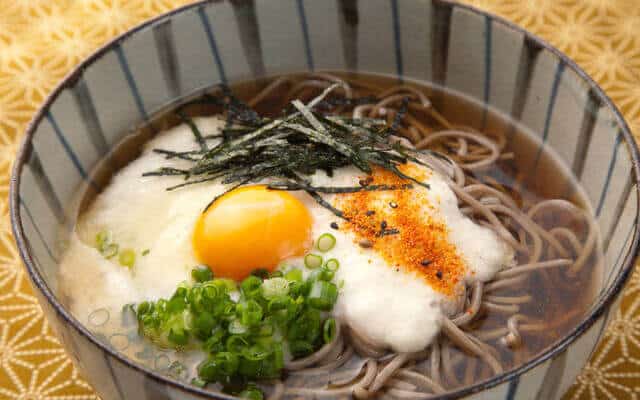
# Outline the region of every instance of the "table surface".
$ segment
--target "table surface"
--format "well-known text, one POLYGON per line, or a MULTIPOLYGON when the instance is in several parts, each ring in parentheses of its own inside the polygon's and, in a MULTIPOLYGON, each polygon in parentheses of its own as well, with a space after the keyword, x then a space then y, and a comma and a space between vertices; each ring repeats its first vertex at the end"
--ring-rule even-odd
MULTIPOLYGON (((0 0, 0 399, 43 400, 97 399, 90 386, 76 370, 48 325, 35 298, 12 238, 7 199, 11 166, 23 132, 30 118, 49 92, 71 68, 102 43, 146 19, 189 2, 185 0, 0 0)), ((575 60, 601 85, 622 111, 635 134, 640 136, 640 0, 465 0, 465 2, 500 15, 543 37, 575 60)), ((565 399, 637 399, 640 394, 640 272, 636 272, 625 290, 622 307, 609 327, 599 348, 567 395, 565 399)))

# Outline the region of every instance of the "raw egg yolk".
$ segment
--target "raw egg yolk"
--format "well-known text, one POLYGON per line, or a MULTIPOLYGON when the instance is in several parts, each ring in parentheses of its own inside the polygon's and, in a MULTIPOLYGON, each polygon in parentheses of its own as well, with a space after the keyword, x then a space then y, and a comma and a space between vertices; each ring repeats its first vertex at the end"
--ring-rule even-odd
POLYGON ((288 192, 271 190, 264 186, 258 185, 244 187, 230 191, 215 201, 197 220, 193 234, 193 248, 199 260, 210 267, 215 276, 229 278, 239 281, 249 276, 251 272, 259 268, 274 270, 282 260, 290 257, 303 255, 311 245, 312 218, 309 212, 302 202, 288 192))

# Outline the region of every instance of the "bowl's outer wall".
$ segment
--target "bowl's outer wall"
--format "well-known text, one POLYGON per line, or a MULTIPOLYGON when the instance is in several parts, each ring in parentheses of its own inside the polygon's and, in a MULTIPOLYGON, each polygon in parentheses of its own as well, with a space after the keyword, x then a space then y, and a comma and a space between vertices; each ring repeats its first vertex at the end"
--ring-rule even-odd
MULTIPOLYGON (((392 74, 401 78, 431 81, 471 96, 514 118, 538 135, 540 148, 552 149, 579 180, 587 194, 603 236, 605 261, 602 290, 589 318, 550 351, 509 374, 447 396, 452 398, 476 392, 471 398, 554 399, 566 391, 589 356, 603 331, 612 301, 628 275, 635 255, 638 203, 636 180, 636 151, 627 127, 602 91, 568 59, 535 38, 501 20, 466 7, 438 1, 353 0, 262 0, 205 3, 177 11, 122 36, 93 55, 54 92, 32 123, 16 166, 12 184, 12 215, 16 237, 41 302, 71 356, 104 399, 164 399, 211 398, 204 391, 165 379, 125 360, 107 345, 97 345, 86 330, 58 304, 58 226, 72 219, 75 211, 68 206, 80 184, 92 184, 88 172, 133 125, 175 100, 215 84, 292 71, 337 69, 392 74)), ((484 116, 467 114, 467 124, 481 128, 484 116)), ((538 168, 538 157, 526 161, 533 172, 538 168)), ((441 107, 452 107, 445 99, 432 99, 441 107)))

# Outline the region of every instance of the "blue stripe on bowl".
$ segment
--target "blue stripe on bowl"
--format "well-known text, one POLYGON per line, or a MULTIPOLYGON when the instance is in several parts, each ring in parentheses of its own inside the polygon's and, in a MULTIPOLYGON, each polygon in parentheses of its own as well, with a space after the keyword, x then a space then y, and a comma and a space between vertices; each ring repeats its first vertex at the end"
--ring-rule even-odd
POLYGON ((516 376, 510 380, 508 386, 507 392, 505 398, 505 400, 514 400, 516 399, 516 395, 520 380, 520 376, 516 376))
POLYGON ((108 51, 92 64, 91 68, 87 68, 84 73, 84 77, 88 90, 88 97, 91 98, 106 140, 108 145, 114 144, 127 132, 140 121, 141 113, 139 103, 131 89, 122 67, 116 51, 108 51))
MULTIPOLYGON (((431 21, 432 7, 432 2, 398 1, 394 1, 398 16, 398 39, 400 56, 395 55, 401 61, 401 69, 396 66, 396 70, 401 70, 404 76, 411 79, 426 80, 430 80, 432 75, 432 67, 431 58, 433 42, 431 37, 432 33, 432 25, 426 21, 431 21), (420 37, 420 41, 415 39, 420 37)), ((394 26, 394 33, 396 29, 394 26)))
POLYGON ((170 27, 159 25, 153 29, 142 32, 138 35, 124 40, 118 50, 120 62, 142 116, 152 114, 156 110, 170 102, 173 98, 172 91, 163 67, 166 66, 166 58, 173 51, 170 40, 158 43, 158 32, 165 32, 164 38, 171 37, 165 33, 170 32, 170 27), (158 44, 169 47, 159 48, 158 44), (164 54, 164 63, 163 59, 162 54, 164 54))
POLYGON ((602 186, 596 207, 596 216, 599 216, 603 207, 605 198, 608 192, 608 190, 616 163, 618 153, 622 139, 622 135, 618 132, 615 139, 612 151, 612 155, 608 165, 604 183, 602 186))
MULTIPOLYGON (((71 90, 75 101, 75 105, 80 115, 79 121, 81 121, 84 127, 84 130, 91 141, 99 157, 108 153, 109 149, 102 126, 101 125, 92 98, 90 94, 84 77, 81 77, 76 84, 71 90)), ((52 104, 52 111, 56 116, 56 104, 52 104)), ((83 130, 71 128, 71 131, 77 131, 82 132, 83 130)))
MULTIPOLYGON (((445 87, 460 92, 479 100, 489 96, 485 92, 489 87, 485 80, 489 66, 487 60, 487 54, 486 47, 488 43, 486 29, 487 25, 484 17, 480 16, 465 9, 454 8, 451 20, 451 34, 449 40, 449 46, 445 87)), ((458 108, 458 101, 448 96, 444 103, 444 113, 448 115, 456 115, 460 123, 478 128, 482 125, 483 110, 475 109, 462 115, 456 112, 458 108)))
POLYGON ((172 21, 168 20, 158 24, 153 27, 153 36, 163 78, 170 97, 175 98, 179 97, 182 93, 179 76, 179 65, 177 61, 177 53, 171 27, 172 21))
POLYGON ((358 2, 359 23, 358 24, 358 68, 362 71, 373 72, 387 74, 394 74, 397 70, 391 4, 389 0, 368 0, 358 2))
MULTIPOLYGON (((444 85, 446 79, 448 58, 451 22, 452 7, 448 4, 437 2, 432 2, 433 9, 431 15, 431 22, 430 20, 432 43, 431 51, 432 69, 432 81, 437 85, 444 85)), ((435 99, 434 103, 438 106, 439 99, 435 99)))
MULTIPOLYGON (((107 147, 100 131, 91 131, 88 126, 84 121, 83 108, 79 108, 75 91, 67 89, 61 92, 56 102, 50 106, 50 118, 55 121, 58 130, 65 133, 63 140, 67 141, 73 155, 77 160, 80 167, 83 171, 83 176, 86 176, 93 166, 103 157, 106 152, 107 147)), ((57 133, 62 136, 62 133, 57 133)))
POLYGON ((55 119, 50 113, 46 113, 46 118, 49 122, 56 136, 62 145, 67 156, 83 179, 88 180, 88 175, 81 163, 74 150, 70 145, 66 138, 64 134, 60 129, 55 119))
POLYGON ((611 232, 609 237, 605 237, 605 253, 604 257, 605 261, 605 282, 609 282, 612 278, 619 270, 622 265, 624 260, 623 256, 631 244, 634 233, 634 227, 636 222, 637 204, 637 191, 631 191, 619 221, 611 232))
POLYGON ((129 63, 126 56, 123 51, 121 46, 117 46, 115 49, 116 54, 121 67, 128 85, 130 92, 133 97, 140 115, 143 120, 148 120, 148 114, 138 87, 136 80, 133 75, 130 68, 129 63))
POLYGON ((202 23, 202 17, 196 12, 192 10, 187 12, 179 14, 172 19, 171 29, 176 51, 176 58, 180 80, 180 86, 182 90, 182 95, 186 95, 198 90, 220 82, 219 69, 209 51, 210 47, 206 32, 202 23))
MULTIPOLYGON (((339 6, 339 11, 338 22, 340 29, 340 36, 342 39, 342 51, 346 69, 351 70, 358 70, 358 33, 359 13, 357 4, 358 0, 338 0, 339 6)), ((315 1, 312 3, 316 4, 319 2, 315 1)))
POLYGON ((624 187, 617 198, 615 207, 612 207, 611 216, 607 223, 607 230, 602 232, 603 236, 603 247, 606 251, 613 231, 618 227, 620 221, 623 216, 624 209, 626 206, 630 196, 633 194, 632 191, 635 187, 635 183, 630 170, 629 175, 624 187))
MULTIPOLYGON (((509 115, 516 121, 523 121, 523 117, 525 106, 531 90, 534 68, 542 49, 538 44, 523 36, 523 44, 521 48, 515 80, 513 100, 509 115)), ((514 125, 507 139, 509 142, 513 139, 516 130, 514 125)))
POLYGON ((18 199, 23 212, 23 222, 26 230, 28 226, 32 227, 31 232, 25 232, 30 240, 29 242, 32 248, 38 250, 35 254, 39 261, 36 266, 43 276, 47 278, 47 285, 55 290, 56 288, 59 254, 56 247, 60 224, 64 222, 64 215, 57 216, 58 212, 62 213, 62 209, 58 211, 52 208, 53 193, 43 191, 39 184, 39 179, 33 174, 29 168, 24 168, 22 175, 22 182, 18 199))
POLYGON ((485 61, 484 72, 485 72, 483 94, 483 100, 485 107, 483 110, 481 126, 483 130, 486 126, 486 121, 488 110, 486 107, 489 105, 491 89, 492 67, 492 49, 493 41, 492 34, 493 28, 491 19, 488 15, 484 17, 485 23, 485 53, 484 57, 485 61))
POLYGON ((315 0, 304 0, 303 5, 306 15, 314 17, 306 19, 310 46, 310 53, 313 66, 316 70, 343 70, 348 69, 345 59, 344 46, 347 39, 341 32, 341 17, 339 7, 340 5, 337 0, 327 0, 319 2, 315 0))
POLYGON ((20 196, 24 199, 29 199, 29 204, 42 204, 46 203, 46 212, 36 214, 40 218, 47 218, 47 222, 52 221, 50 225, 56 225, 56 222, 61 224, 65 222, 66 218, 64 212, 64 210, 49 178, 44 171, 41 161, 35 149, 33 149, 27 164, 21 175, 23 182, 20 189, 20 196), (51 216, 51 218, 46 217, 51 216))
POLYGON ((402 78, 404 74, 403 57, 402 50, 401 27, 399 19, 398 0, 391 0, 391 8, 392 22, 394 42, 394 51, 396 66, 396 75, 401 78, 402 78))
POLYGON ((219 76, 222 83, 226 84, 228 83, 224 67, 213 30, 208 16, 205 11, 203 7, 199 7, 198 12, 202 25, 205 31, 210 51, 213 58, 217 67, 219 76))
POLYGON ((539 160, 549 135, 549 132, 553 115, 556 108, 556 104, 560 83, 565 66, 562 61, 558 60, 558 61, 549 98, 545 115, 544 127, 542 133, 542 142, 536 154, 533 164, 533 174, 537 169, 539 160))
MULTIPOLYGON (((529 88, 527 92, 521 118, 521 120, 530 131, 538 137, 542 143, 545 137, 545 132, 549 132, 545 128, 550 120, 550 116, 553 111, 553 105, 555 101, 559 79, 559 71, 561 71, 558 66, 559 61, 556 56, 544 49, 535 57, 532 73, 530 77, 529 88)), ((526 171, 532 171, 539 153, 530 154, 521 156, 518 161, 521 168, 526 171)))
POLYGON ((592 136, 589 147, 586 152, 583 170, 580 179, 580 183, 587 194, 589 200, 596 211, 603 195, 603 189, 606 185, 607 176, 609 175, 609 166, 612 165, 614 154, 621 138, 618 137, 618 128, 612 124, 612 115, 604 108, 598 112, 593 130, 592 136))
POLYGON ((73 150, 53 119, 47 114, 45 119, 39 124, 37 133, 33 140, 33 146, 43 169, 43 174, 50 183, 50 187, 43 187, 43 191, 48 190, 52 190, 57 199, 61 199, 60 204, 67 204, 74 194, 79 185, 87 176, 86 172, 80 163, 73 150))
POLYGON ((304 42, 305 56, 308 70, 314 71, 314 65, 313 56, 311 48, 311 44, 309 36, 309 32, 305 10, 304 4, 303 0, 296 0, 296 6, 298 17, 300 21, 302 35, 304 42))
POLYGON ((45 239, 45 237, 38 226, 37 220, 36 220, 25 202, 19 197, 20 206, 27 218, 28 219, 23 219, 24 227, 29 238, 36 238, 39 240, 33 240, 29 243, 33 246, 33 254, 37 257, 39 269, 48 276, 52 276, 48 271, 55 270, 58 268, 53 268, 45 264, 43 264, 41 260, 47 259, 46 255, 50 261, 58 265, 58 260, 51 248, 45 239))
POLYGON ((255 76, 263 76, 265 72, 265 68, 260 40, 257 16, 255 6, 255 0, 247 0, 249 1, 235 2, 231 3, 233 9, 239 36, 245 56, 249 63, 252 75, 255 76))
MULTIPOLYGON (((247 37, 243 43, 242 38, 240 21, 237 20, 237 13, 232 3, 227 2, 211 6, 202 8, 201 14, 206 16, 212 36, 213 48, 218 56, 213 58, 219 62, 220 74, 226 80, 231 82, 239 80, 244 80, 252 77, 252 64, 260 65, 261 54, 252 55, 249 51, 257 51, 254 49, 259 48, 259 42, 252 43, 248 40, 252 38, 247 37), (258 58, 258 61, 251 61, 251 57, 258 58)), ((251 39, 257 42, 260 37, 256 36, 251 39)))
POLYGON ((589 89, 582 122, 581 121, 579 135, 574 154, 574 158, 572 164, 572 170, 574 175, 579 180, 582 175, 587 151, 590 145, 596 123, 598 112, 603 105, 592 89, 589 89))
POLYGON ((516 90, 518 71, 523 45, 523 34, 509 29, 503 25, 495 21, 491 21, 491 28, 488 30, 490 39, 485 47, 489 50, 489 54, 485 55, 485 63, 490 68, 486 68, 485 73, 488 74, 489 88, 485 88, 485 95, 488 94, 488 103, 500 110, 508 115, 511 113, 515 98, 526 95, 527 94, 516 90))
POLYGON ((274 74, 293 71, 306 70, 308 65, 306 59, 304 42, 296 0, 283 0, 279 1, 256 1, 256 9, 265 66, 267 74, 274 74))

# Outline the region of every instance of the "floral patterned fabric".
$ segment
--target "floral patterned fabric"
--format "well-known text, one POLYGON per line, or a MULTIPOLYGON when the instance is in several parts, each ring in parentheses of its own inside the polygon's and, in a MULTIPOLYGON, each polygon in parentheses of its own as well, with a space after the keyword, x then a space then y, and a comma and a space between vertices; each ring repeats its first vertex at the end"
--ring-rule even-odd
MULTIPOLYGON (((89 384, 79 375, 48 325, 36 300, 12 239, 7 198, 11 165, 24 130, 30 118, 54 86, 84 57, 111 38, 144 20, 189 2, 185 0, 0 0, 0 399, 43 400, 98 399, 89 384)), ((640 135, 640 3, 636 0, 465 0, 464 2, 499 15, 520 25, 547 40, 565 52, 595 78, 619 107, 636 135, 640 135)), ((608 329, 598 350, 567 395, 565 399, 637 399, 640 395, 640 272, 635 272, 625 292, 621 309, 608 329)))

